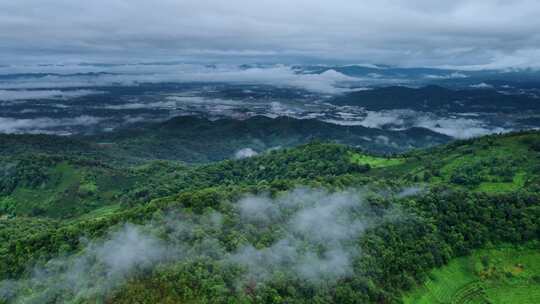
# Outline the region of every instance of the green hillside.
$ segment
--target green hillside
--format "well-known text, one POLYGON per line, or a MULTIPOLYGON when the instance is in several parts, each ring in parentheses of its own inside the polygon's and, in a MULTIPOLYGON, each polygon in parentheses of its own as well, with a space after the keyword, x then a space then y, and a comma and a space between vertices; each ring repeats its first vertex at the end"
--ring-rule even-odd
POLYGON ((253 157, 195 165, 163 160, 153 160, 133 165, 122 164, 96 153, 59 155, 49 146, 32 145, 33 153, 4 154, 1 160, 0 229, 0 302, 13 303, 398 303, 444 303, 466 299, 504 303, 534 298, 540 231, 540 132, 522 132, 484 137, 388 157, 335 143, 315 142, 285 149, 272 150, 253 157), (481 296, 469 296, 469 290, 481 290, 481 296))
POLYGON ((121 194, 132 186, 138 177, 127 170, 113 167, 89 159, 66 157, 58 157, 50 155, 24 155, 26 156, 4 158, 0 160, 0 167, 4 173, 0 181, 0 212, 9 215, 32 216, 42 216, 54 218, 65 218, 79 215, 103 206, 112 204, 118 201, 121 194))
POLYGON ((472 255, 452 260, 448 265, 430 272, 429 278, 425 284, 404 297, 404 303, 520 303, 538 303, 540 299, 540 252, 537 244, 530 244, 529 247, 514 247, 502 246, 498 248, 477 250, 472 255))

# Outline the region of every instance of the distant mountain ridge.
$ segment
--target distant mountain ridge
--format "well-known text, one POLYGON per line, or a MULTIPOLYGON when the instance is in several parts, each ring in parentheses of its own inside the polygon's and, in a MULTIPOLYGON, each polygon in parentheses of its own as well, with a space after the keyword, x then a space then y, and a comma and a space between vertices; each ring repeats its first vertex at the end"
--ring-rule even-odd
POLYGON ((60 155, 73 154, 71 155, 97 156, 101 159, 115 160, 121 162, 136 163, 150 159, 172 160, 197 163, 221 160, 234 157, 235 152, 243 148, 250 148, 257 152, 262 152, 269 149, 294 146, 316 140, 340 143, 355 146, 371 152, 383 154, 403 152, 411 149, 427 147, 448 142, 451 137, 421 128, 415 128, 399 131, 385 130, 360 126, 343 126, 312 119, 298 119, 287 117, 270 118, 263 116, 255 116, 245 120, 226 119, 212 120, 195 116, 179 116, 161 123, 144 123, 113 131, 91 136, 78 135, 69 137, 49 135, 0 135, 0 152, 4 155, 13 155, 21 153, 55 153, 60 155))
POLYGON ((280 147, 289 147, 309 142, 315 140, 328 141, 351 145, 376 153, 392 153, 403 152, 411 149, 425 147, 448 142, 452 138, 423 128, 413 128, 401 131, 394 131, 358 126, 343 126, 312 119, 296 119, 288 117, 271 118, 263 116, 257 116, 244 120, 226 119, 212 120, 191 116, 180 116, 161 123, 144 125, 136 129, 127 129, 88 138, 94 142, 110 142, 127 154, 139 158, 152 158, 198 162, 215 161, 233 157, 236 151, 243 148, 249 148, 259 152, 280 147))
POLYGON ((485 112, 500 112, 514 109, 525 110, 540 110, 540 99, 525 95, 510 95, 491 89, 464 89, 454 90, 434 85, 431 85, 419 88, 412 88, 401 86, 394 86, 354 92, 333 98, 330 102, 339 105, 349 105, 362 106, 369 110, 379 110, 406 109, 431 111, 472 112, 476 111, 485 112))

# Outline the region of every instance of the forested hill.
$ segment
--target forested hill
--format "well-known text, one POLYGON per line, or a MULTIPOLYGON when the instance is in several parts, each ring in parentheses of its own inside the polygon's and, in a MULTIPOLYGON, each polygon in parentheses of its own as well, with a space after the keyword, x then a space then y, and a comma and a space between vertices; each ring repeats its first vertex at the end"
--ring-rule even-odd
POLYGON ((139 164, 149 160, 171 160, 192 163, 201 163, 222 160, 237 157, 236 153, 244 149, 258 153, 277 148, 291 147, 317 140, 333 142, 360 147, 364 150, 382 154, 404 152, 412 149, 426 147, 449 142, 451 137, 421 128, 414 128, 398 131, 384 130, 359 126, 343 126, 315 120, 282 117, 272 118, 257 116, 245 120, 223 119, 213 121, 203 118, 191 116, 180 116, 161 123, 147 123, 128 127, 111 132, 105 132, 91 136, 11 135, 0 134, 0 152, 2 156, 28 154, 49 154, 88 157, 118 164, 128 165, 139 164))
POLYGON ((247 148, 259 153, 271 149, 295 146, 317 140, 328 141, 360 147, 365 150, 377 153, 396 153, 435 145, 451 141, 450 137, 422 128, 414 128, 398 131, 384 130, 359 126, 343 126, 312 119, 297 119, 286 117, 269 118, 264 116, 256 116, 245 120, 223 119, 213 121, 202 118, 187 116, 183 116, 174 118, 163 123, 147 125, 137 130, 129 129, 88 139, 94 142, 113 142, 112 149, 139 159, 158 159, 179 160, 189 162, 200 162, 217 161, 234 157, 237 151, 247 148))
POLYGON ((540 104, 537 97, 524 94, 519 95, 506 93, 502 91, 495 90, 491 87, 484 89, 458 89, 454 90, 434 85, 430 85, 425 87, 415 88, 411 88, 399 86, 380 88, 349 93, 342 96, 336 97, 330 102, 341 105, 352 105, 361 106, 373 111, 378 110, 411 109, 421 111, 434 111, 432 110, 455 112, 459 113, 464 112, 502 112, 512 110, 536 110, 540 109, 540 104))
MULTIPOLYGON (((314 142, 286 149, 271 150, 252 157, 190 166, 172 161, 157 160, 131 166, 110 161, 100 154, 58 155, 46 145, 36 145, 30 136, 31 147, 42 149, 39 154, 3 154, 0 182, 0 303, 279 303, 400 303, 405 292, 426 281, 431 270, 487 246, 518 245, 537 247, 540 234, 540 132, 532 131, 478 138, 389 157, 366 153, 359 149, 334 143, 314 142)), ((57 139, 63 144, 80 144, 74 139, 57 139)), ((526 281, 533 288, 537 282, 526 281)), ((204 127, 199 129, 204 139, 204 127)))

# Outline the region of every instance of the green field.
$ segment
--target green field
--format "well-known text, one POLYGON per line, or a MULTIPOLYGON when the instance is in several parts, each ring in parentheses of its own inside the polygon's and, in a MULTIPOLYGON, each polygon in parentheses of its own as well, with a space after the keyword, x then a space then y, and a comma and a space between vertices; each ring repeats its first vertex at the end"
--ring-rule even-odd
POLYGON ((368 165, 372 168, 379 168, 393 166, 401 164, 404 162, 404 159, 398 158, 389 158, 372 156, 364 154, 355 153, 351 155, 351 161, 354 163, 364 165, 368 165))
POLYGON ((432 271, 424 285, 407 294, 403 299, 405 304, 442 303, 518 303, 522 304, 533 303, 540 303, 540 250, 536 247, 519 248, 507 246, 503 248, 479 250, 470 256, 454 259, 446 266, 432 271))
POLYGON ((479 185, 475 190, 486 192, 505 192, 514 191, 524 187, 526 180, 526 172, 519 172, 514 175, 511 182, 484 182, 479 185))

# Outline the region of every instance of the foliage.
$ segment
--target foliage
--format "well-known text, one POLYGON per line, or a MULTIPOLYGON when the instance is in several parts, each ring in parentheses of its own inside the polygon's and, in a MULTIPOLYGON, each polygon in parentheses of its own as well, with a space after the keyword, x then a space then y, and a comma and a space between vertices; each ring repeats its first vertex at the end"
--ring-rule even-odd
MULTIPOLYGON (((521 244, 539 239, 540 233, 540 172, 536 166, 540 156, 534 145, 540 135, 537 131, 454 142, 445 146, 411 152, 397 157, 377 157, 340 144, 315 142, 288 149, 275 150, 254 157, 192 166, 172 161, 157 160, 131 167, 90 156, 35 154, 7 155, 2 158, 2 195, 0 199, 0 278, 15 280, 32 277, 32 266, 41 265, 54 258, 80 253, 88 240, 98 240, 123 223, 143 224, 163 221, 170 213, 186 214, 187 218, 208 215, 218 212, 223 216, 220 230, 207 226, 198 227, 188 239, 190 245, 202 247, 210 236, 228 254, 248 243, 260 248, 269 246, 284 232, 278 221, 271 229, 263 229, 256 225, 245 223, 232 204, 249 193, 277 197, 301 185, 337 191, 349 188, 363 189, 372 212, 384 213, 388 210, 399 210, 400 218, 367 228, 352 244, 362 253, 353 259, 351 274, 320 284, 312 284, 297 277, 278 275, 267 281, 238 284, 244 270, 204 257, 162 263, 154 268, 135 271, 126 284, 98 299, 112 303, 175 303, 179 302, 220 303, 400 303, 404 292, 426 281, 432 285, 436 276, 454 276, 455 290, 471 273, 457 273, 455 258, 471 255, 476 262, 486 246, 502 251, 502 244, 521 244), (431 271, 449 263, 450 271, 431 271)), ((484 265, 495 265, 491 252, 487 260, 479 260, 482 272, 473 274, 491 276, 501 271, 492 271, 484 265)), ((506 269, 515 253, 501 256, 495 269, 506 269)), ((166 233, 166 225, 159 225, 156 234, 173 241, 166 233)), ((495 299, 498 289, 490 289, 495 299)), ((321 232, 330 227, 320 226, 321 232)))

